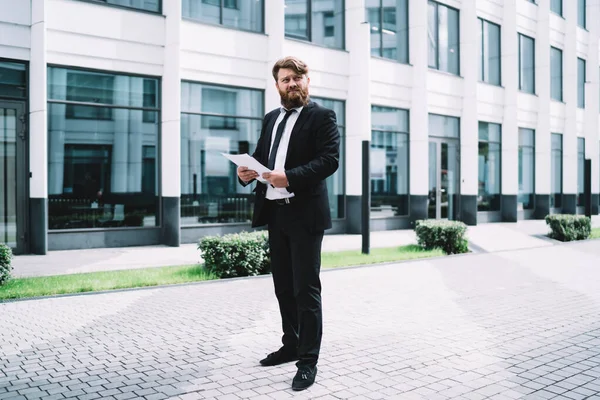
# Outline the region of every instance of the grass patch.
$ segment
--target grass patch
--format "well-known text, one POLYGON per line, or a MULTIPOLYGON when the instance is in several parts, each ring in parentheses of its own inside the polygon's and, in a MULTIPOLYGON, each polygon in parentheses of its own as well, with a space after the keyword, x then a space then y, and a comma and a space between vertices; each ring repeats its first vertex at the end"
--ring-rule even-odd
POLYGON ((600 239, 600 228, 593 228, 591 232, 590 239, 600 239))
MULTIPOLYGON (((217 278, 205 270, 202 265, 193 265, 161 267, 73 274, 37 277, 13 278, 0 287, 0 300, 15 299, 53 295, 90 292, 193 282, 212 280, 217 278)), ((358 250, 322 253, 322 268, 331 268, 387 262, 419 259, 445 255, 441 250, 426 251, 415 245, 399 247, 372 249, 370 255, 364 255, 358 250)))
POLYGON ((422 249, 416 245, 387 248, 374 248, 370 249, 370 254, 366 255, 362 254, 360 250, 356 250, 335 252, 326 252, 322 253, 322 268, 334 268, 338 267, 379 263, 397 261, 412 260, 446 255, 442 250, 435 250, 427 251, 422 249))

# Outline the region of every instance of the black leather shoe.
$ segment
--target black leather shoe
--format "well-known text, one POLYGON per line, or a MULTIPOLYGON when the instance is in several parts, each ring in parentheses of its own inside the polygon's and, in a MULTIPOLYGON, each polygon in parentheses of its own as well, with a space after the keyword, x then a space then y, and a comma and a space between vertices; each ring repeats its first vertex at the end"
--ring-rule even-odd
POLYGON ((286 349, 282 347, 278 351, 271 353, 264 359, 260 360, 260 364, 263 366, 274 366, 298 360, 295 349, 293 352, 286 349))
POLYGON ((292 388, 293 390, 298 391, 304 390, 311 386, 314 383, 317 372, 317 367, 315 366, 311 368, 304 366, 300 366, 298 370, 294 378, 293 377, 292 388))

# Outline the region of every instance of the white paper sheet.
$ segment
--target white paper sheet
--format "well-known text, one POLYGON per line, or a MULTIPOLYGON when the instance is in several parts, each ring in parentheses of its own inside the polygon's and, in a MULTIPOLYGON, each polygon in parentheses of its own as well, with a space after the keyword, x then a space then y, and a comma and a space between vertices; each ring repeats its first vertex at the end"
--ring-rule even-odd
POLYGON ((247 154, 232 154, 220 153, 225 157, 231 161, 238 166, 244 166, 251 170, 255 171, 260 175, 256 179, 263 183, 267 181, 261 175, 266 172, 272 172, 271 170, 264 166, 254 158, 247 154))

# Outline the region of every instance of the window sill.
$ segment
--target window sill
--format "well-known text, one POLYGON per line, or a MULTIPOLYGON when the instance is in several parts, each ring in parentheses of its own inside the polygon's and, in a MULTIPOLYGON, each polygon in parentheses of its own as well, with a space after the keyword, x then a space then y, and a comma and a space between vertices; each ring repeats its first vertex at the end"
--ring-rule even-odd
POLYGON ((242 28, 238 28, 224 25, 199 20, 188 17, 182 17, 182 21, 186 21, 192 23, 204 25, 221 28, 225 29, 230 30, 255 34, 263 36, 269 36, 263 31, 255 31, 247 29, 242 28))
POLYGON ((380 56, 371 55, 371 58, 374 59, 386 62, 391 62, 389 63, 404 65, 412 67, 414 66, 409 62, 406 63, 401 61, 389 58, 387 58, 380 56))
POLYGON ((345 53, 349 53, 349 51, 344 48, 340 48, 332 47, 317 43, 309 41, 309 40, 299 38, 286 35, 284 39, 307 44, 317 47, 330 50, 343 52, 345 53))
POLYGON ((563 101, 565 100, 559 100, 551 98, 551 102, 558 103, 564 105, 565 105, 567 104, 563 101))
POLYGON ((532 93, 523 91, 524 90, 519 89, 518 92, 522 94, 529 95, 535 97, 539 97, 536 93, 532 93))
POLYGON ((495 84, 479 80, 478 83, 488 86, 490 86, 496 88, 505 89, 505 87, 503 85, 499 84, 495 84))
POLYGON ((440 70, 432 67, 428 67, 429 71, 439 74, 451 77, 459 78, 460 79, 464 79, 464 77, 459 74, 455 74, 450 72, 440 70))
POLYGON ((559 14, 551 10, 550 9, 550 14, 555 16, 565 21, 566 21, 566 20, 562 14, 559 14))

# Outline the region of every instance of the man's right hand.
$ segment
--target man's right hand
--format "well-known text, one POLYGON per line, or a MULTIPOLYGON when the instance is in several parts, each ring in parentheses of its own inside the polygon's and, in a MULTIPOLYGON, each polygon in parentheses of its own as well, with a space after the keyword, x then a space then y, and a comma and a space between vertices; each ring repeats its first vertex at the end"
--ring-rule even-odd
POLYGON ((237 168, 237 174, 240 179, 245 182, 249 182, 258 177, 258 173, 257 172, 253 170, 249 170, 246 166, 241 166, 237 168))

